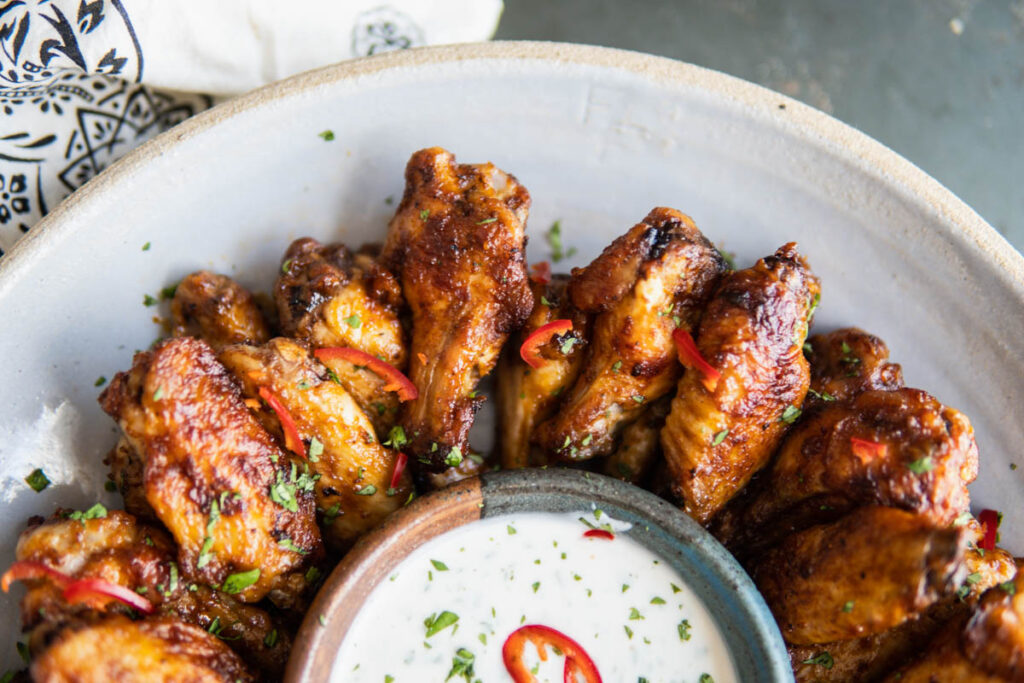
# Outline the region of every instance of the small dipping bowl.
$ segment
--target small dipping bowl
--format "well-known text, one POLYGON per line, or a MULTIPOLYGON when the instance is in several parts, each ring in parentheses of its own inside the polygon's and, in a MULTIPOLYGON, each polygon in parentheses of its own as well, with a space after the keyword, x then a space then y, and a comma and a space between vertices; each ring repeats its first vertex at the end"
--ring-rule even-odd
POLYGON ((590 513, 596 506, 611 518, 632 525, 625 534, 667 562, 702 601, 725 641, 739 681, 790 682, 793 678, 786 649, 768 607, 746 573, 726 549, 692 519, 667 502, 645 490, 610 477, 569 469, 531 469, 489 473, 423 496, 390 516, 382 525, 362 538, 331 573, 313 602, 295 640, 284 680, 289 683, 329 680, 345 636, 370 594, 417 548, 440 535, 482 519, 521 513, 590 513))

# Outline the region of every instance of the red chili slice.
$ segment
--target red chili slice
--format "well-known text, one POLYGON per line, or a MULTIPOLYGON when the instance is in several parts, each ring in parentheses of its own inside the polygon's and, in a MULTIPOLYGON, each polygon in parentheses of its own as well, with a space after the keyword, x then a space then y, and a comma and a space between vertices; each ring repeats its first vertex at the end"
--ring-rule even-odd
POLYGON ((596 538, 600 538, 610 540, 614 540, 614 533, 604 529, 589 529, 583 533, 583 537, 596 538))
POLYGON ((995 550, 996 539, 998 528, 1001 521, 999 513, 995 510, 990 509, 986 509, 981 511, 978 517, 978 522, 984 526, 984 534, 982 540, 978 542, 978 547, 987 551, 995 550))
POLYGON ((41 578, 48 578, 60 588, 64 588, 72 581, 71 577, 40 562, 30 561, 16 561, 0 578, 0 589, 7 593, 12 582, 41 578))
POLYGON ((520 357, 533 368, 540 368, 544 360, 539 354, 539 349, 557 335, 564 334, 572 330, 572 321, 567 319, 558 319, 550 322, 538 328, 526 338, 520 349, 520 357))
POLYGON ((874 459, 884 457, 887 452, 887 446, 873 441, 852 437, 850 439, 852 453, 857 456, 864 464, 874 459))
POLYGON ((322 361, 333 359, 344 360, 360 366, 365 366, 387 382, 384 386, 384 390, 397 392, 399 400, 404 402, 414 400, 418 397, 418 391, 415 385, 402 373, 392 365, 360 350, 348 347, 328 347, 314 350, 315 357, 322 361))
POLYGON ((290 413, 277 396, 266 387, 261 386, 258 390, 260 396, 273 410, 280 421, 285 438, 285 444, 288 449, 305 459, 307 455, 305 444, 300 435, 296 424, 290 413))
POLYGON ((106 603, 112 600, 117 600, 131 607, 144 614, 149 614, 154 610, 150 601, 129 588, 100 579, 88 578, 75 581, 66 586, 63 592, 64 599, 70 604, 85 602, 89 603, 96 602, 106 603))
POLYGON ((546 646, 550 646, 560 651, 565 657, 565 664, 563 672, 564 683, 575 683, 577 674, 582 675, 586 683, 601 683, 602 679, 593 661, 581 646, 563 633, 546 626, 533 624, 523 626, 510 634, 505 641, 502 650, 503 661, 506 669, 516 683, 533 683, 537 680, 524 663, 523 656, 526 643, 531 642, 535 646, 542 661, 547 661, 546 646))
POLYGON ((548 261, 542 261, 532 265, 531 268, 532 272, 531 279, 539 284, 547 284, 551 282, 552 275, 551 266, 548 261))
POLYGON ((702 376, 701 382, 709 392, 713 393, 722 374, 709 364, 701 355, 692 336, 684 328, 676 328, 671 335, 676 345, 679 359, 684 366, 694 369, 700 372, 702 376))
POLYGON ((398 452, 397 455, 394 468, 390 483, 390 489, 397 489, 402 475, 407 464, 408 456, 402 452, 398 452))

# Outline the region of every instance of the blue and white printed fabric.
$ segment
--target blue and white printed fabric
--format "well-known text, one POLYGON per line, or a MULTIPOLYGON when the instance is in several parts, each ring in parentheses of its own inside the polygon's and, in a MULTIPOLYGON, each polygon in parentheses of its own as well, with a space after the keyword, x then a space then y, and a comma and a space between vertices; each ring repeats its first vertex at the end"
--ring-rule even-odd
POLYGON ((219 100, 302 71, 351 58, 422 45, 486 40, 492 36, 503 8, 501 0, 125 0, 0 0, 0 233, 0 256, 62 199, 134 147, 219 100))

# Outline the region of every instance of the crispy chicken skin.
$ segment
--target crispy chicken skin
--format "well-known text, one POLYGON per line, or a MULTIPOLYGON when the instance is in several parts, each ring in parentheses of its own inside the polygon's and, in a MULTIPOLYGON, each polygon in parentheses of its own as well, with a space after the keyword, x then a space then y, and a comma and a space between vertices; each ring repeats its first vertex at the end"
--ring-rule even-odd
POLYGON ((683 376, 660 438, 677 493, 685 500, 684 510, 704 525, 766 464, 807 393, 810 372, 802 348, 807 332, 809 307, 819 294, 819 284, 793 242, 789 243, 751 268, 730 273, 721 282, 703 314, 695 340, 701 355, 721 376, 710 392, 698 371, 688 370, 683 376))
POLYGON ((275 435, 283 434, 276 413, 258 400, 259 387, 266 387, 279 399, 295 421, 300 436, 310 444, 314 438, 322 447, 322 453, 308 458, 308 469, 317 476, 314 492, 325 539, 334 550, 345 550, 359 536, 375 526, 404 502, 412 489, 409 474, 404 474, 394 491, 388 491, 396 460, 396 453, 383 447, 375 437, 372 423, 344 388, 331 380, 325 368, 312 357, 307 346, 289 339, 275 338, 262 347, 239 345, 227 347, 220 355, 220 360, 237 378, 250 405, 256 406, 261 421, 275 435), (369 496, 364 493, 369 490, 376 491, 369 496))
POLYGON ((502 468, 511 469, 548 464, 548 459, 530 444, 534 428, 553 414, 563 393, 576 379, 581 371, 589 326, 587 317, 571 306, 566 290, 569 280, 567 275, 555 274, 547 284, 531 281, 535 304, 532 312, 520 332, 512 337, 501 353, 496 373, 498 422, 498 440, 502 468), (520 348, 525 339, 543 325, 562 319, 572 320, 572 331, 538 348, 544 363, 538 368, 532 368, 520 357, 520 348), (574 341, 568 341, 570 334, 574 341))
POLYGON ((111 469, 108 479, 114 483, 123 498, 125 510, 141 520, 154 521, 158 518, 146 498, 144 483, 145 464, 143 459, 135 450, 126 438, 122 435, 115 446, 108 454, 104 461, 111 469))
POLYGON ((916 661, 898 670, 886 679, 887 683, 893 681, 920 683, 1002 682, 1017 683, 1024 681, 1024 574, 1018 573, 1012 581, 989 589, 982 597, 970 617, 953 620, 941 634, 924 649, 924 654, 916 661))
POLYGON ((606 458, 602 464, 602 470, 604 474, 639 485, 648 480, 661 453, 660 433, 671 406, 671 397, 665 396, 654 403, 636 420, 623 429, 621 441, 615 451, 606 458))
POLYGON ((67 628, 31 665, 32 679, 39 683, 104 683, 113 681, 190 682, 243 682, 256 680, 247 670, 239 658, 220 639, 200 628, 186 624, 172 617, 157 616, 135 622, 123 616, 112 616, 99 622, 67 628))
MULTIPOLYGON (((175 545, 162 529, 143 523, 124 511, 109 511, 102 517, 87 519, 70 519, 61 514, 25 530, 19 538, 16 554, 17 560, 41 563, 76 579, 97 578, 135 590, 146 597, 158 611, 176 616, 206 630, 216 625, 219 634, 248 664, 272 677, 282 674, 290 648, 290 636, 262 609, 239 602, 231 596, 204 586, 191 586, 177 570, 175 545)), ((70 605, 64 601, 59 590, 47 580, 26 581, 27 591, 21 603, 23 629, 31 631, 30 648, 36 652, 43 650, 53 635, 75 620, 93 619, 104 613, 122 613, 126 610, 116 601, 111 601, 100 610, 88 605, 70 605)))
POLYGON ((239 594, 240 599, 250 603, 268 595, 277 605, 290 605, 303 587, 302 571, 322 554, 322 544, 316 522, 312 497, 289 472, 287 458, 241 400, 240 392, 207 343, 189 337, 164 341, 152 351, 137 354, 131 371, 119 373, 100 397, 102 408, 116 420, 131 444, 144 459, 144 484, 147 501, 179 545, 178 559, 185 576, 196 582, 219 587, 230 574, 260 569, 258 580, 239 594), (280 543, 289 538, 288 548, 280 543))
POLYGON ((789 432, 771 468, 743 506, 728 508, 716 522, 714 532, 728 547, 749 553, 757 546, 770 545, 789 532, 835 518, 857 505, 876 504, 898 507, 924 515, 937 526, 950 525, 969 505, 968 484, 976 478, 978 467, 978 453, 970 423, 964 414, 943 405, 924 391, 906 388, 895 390, 874 390, 861 393, 848 402, 829 402, 807 416, 789 432), (852 437, 884 445, 884 453, 854 448, 852 437))
POLYGON ((896 390, 903 386, 902 370, 900 365, 889 362, 889 349, 882 340, 858 328, 850 327, 812 336, 808 340, 811 349, 807 355, 811 370, 811 390, 808 394, 806 407, 811 408, 834 401, 847 401, 866 390, 896 390))
POLYGON ((418 398, 406 404, 402 424, 411 441, 409 453, 428 469, 440 471, 468 452, 467 437, 474 415, 484 399, 474 395, 479 380, 491 371, 508 336, 525 322, 534 306, 525 268, 525 225, 530 203, 529 192, 512 177, 491 164, 457 165, 453 155, 439 147, 416 151, 407 164, 405 193, 390 226, 380 260, 400 278, 403 293, 412 315, 412 340, 408 375, 419 391, 418 398))
POLYGON ((898 509, 882 507, 862 507, 838 521, 801 531, 766 553, 753 569, 752 576, 774 615, 786 642, 799 645, 851 639, 885 631, 916 615, 940 599, 954 593, 966 575, 964 559, 967 537, 963 529, 935 527, 927 518, 898 509))
POLYGON ((250 292, 229 277, 206 271, 197 271, 185 277, 177 286, 171 304, 173 327, 172 334, 176 337, 195 337, 203 339, 216 349, 232 343, 264 343, 270 336, 269 326, 250 292))
POLYGON ((654 208, 643 220, 613 242, 585 269, 574 269, 568 293, 575 308, 594 316, 582 372, 554 416, 536 429, 534 441, 546 451, 566 460, 584 460, 614 451, 621 429, 640 416, 648 405, 671 391, 682 370, 677 360, 672 334, 677 325, 689 330, 693 328, 725 264, 715 247, 703 236, 689 217, 670 208, 654 208))
MULTIPOLYGON (((301 238, 291 244, 284 255, 274 294, 284 336, 307 341, 314 347, 350 347, 379 358, 404 372, 408 361, 406 340, 399 316, 403 303, 400 286, 394 275, 381 265, 369 249, 354 253, 340 243, 324 245, 311 238, 301 238)), ((337 375, 342 385, 374 423, 378 435, 384 436, 397 419, 399 404, 396 395, 383 389, 385 380, 346 361, 330 360, 330 367, 337 375)))

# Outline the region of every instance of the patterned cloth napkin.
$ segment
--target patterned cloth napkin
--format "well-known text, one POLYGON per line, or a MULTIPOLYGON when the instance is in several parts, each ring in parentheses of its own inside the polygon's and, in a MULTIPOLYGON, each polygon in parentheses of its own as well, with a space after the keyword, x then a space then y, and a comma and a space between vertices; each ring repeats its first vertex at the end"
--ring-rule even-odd
POLYGON ((62 199, 134 147, 222 99, 305 70, 347 59, 416 46, 486 40, 492 36, 503 8, 501 0, 241 0, 0 0, 0 189, 0 256, 62 199))

